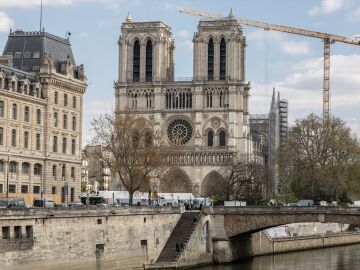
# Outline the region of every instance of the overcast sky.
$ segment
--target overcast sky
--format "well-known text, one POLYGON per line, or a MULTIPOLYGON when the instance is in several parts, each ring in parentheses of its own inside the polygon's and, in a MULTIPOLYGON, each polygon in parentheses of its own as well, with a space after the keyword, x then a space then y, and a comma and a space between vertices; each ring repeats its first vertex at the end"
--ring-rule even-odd
MULTIPOLYGON (((100 113, 113 110, 114 98, 113 81, 117 79, 118 49, 117 42, 119 38, 121 25, 129 11, 134 21, 161 20, 172 28, 176 44, 175 59, 175 77, 192 77, 192 38, 197 26, 199 18, 182 14, 177 11, 181 6, 227 15, 232 7, 237 17, 310 29, 353 37, 360 36, 360 0, 303 0, 299 1, 279 0, 198 0, 194 1, 166 0, 44 0, 43 23, 46 31, 64 37, 68 30, 72 33, 70 39, 77 64, 83 63, 86 69, 89 86, 84 98, 84 144, 88 138, 89 121, 100 113)), ((246 77, 252 84, 250 103, 250 113, 267 113, 273 87, 280 91, 282 97, 289 100, 290 123, 311 113, 321 114, 322 110, 323 40, 275 32, 266 32, 260 29, 244 27, 244 33, 247 38, 246 77), (268 44, 268 88, 265 83, 265 43, 266 39, 268 44)), ((331 113, 346 120, 356 133, 360 136, 360 47, 337 43, 332 45, 331 72, 331 113)), ((31 31, 39 30, 40 0, 0 0, 0 42, 2 50, 5 44, 10 28, 31 31)))

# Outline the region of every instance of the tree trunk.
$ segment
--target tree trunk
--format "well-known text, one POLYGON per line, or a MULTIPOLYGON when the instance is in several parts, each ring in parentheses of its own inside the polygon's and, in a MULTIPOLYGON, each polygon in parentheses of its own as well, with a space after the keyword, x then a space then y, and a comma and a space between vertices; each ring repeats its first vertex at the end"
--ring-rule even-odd
POLYGON ((132 206, 133 204, 133 197, 134 191, 130 191, 129 189, 129 206, 132 206))

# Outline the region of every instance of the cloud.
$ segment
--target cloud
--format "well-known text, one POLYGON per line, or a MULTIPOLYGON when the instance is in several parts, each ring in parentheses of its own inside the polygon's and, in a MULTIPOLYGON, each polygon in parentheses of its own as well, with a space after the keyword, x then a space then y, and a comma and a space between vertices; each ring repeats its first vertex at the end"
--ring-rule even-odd
MULTIPOLYGON (((269 84, 269 88, 275 87, 280 93, 282 98, 288 99, 290 115, 289 119, 293 122, 296 119, 304 117, 311 113, 322 114, 322 98, 323 91, 322 87, 323 79, 323 58, 313 58, 298 63, 288 68, 290 71, 290 75, 280 81, 274 81, 269 84)), ((348 121, 350 126, 354 128, 354 132, 360 135, 360 112, 358 109, 360 102, 360 76, 357 75, 360 73, 360 65, 358 65, 360 58, 360 54, 355 54, 346 56, 342 55, 333 55, 331 58, 331 81, 330 85, 331 93, 331 111, 337 116, 346 120, 351 117, 352 121, 348 121)), ((267 113, 269 109, 271 97, 269 92, 266 97, 265 89, 265 85, 254 82, 252 86, 252 95, 250 99, 250 113, 267 113), (264 105, 266 109, 264 112, 264 105)))
POLYGON ((283 43, 282 41, 281 47, 283 52, 291 55, 308 54, 311 52, 311 49, 308 43, 304 41, 303 42, 285 41, 283 43))
POLYGON ((313 7, 308 11, 308 13, 310 16, 314 16, 322 14, 330 14, 337 11, 341 9, 345 6, 345 0, 321 0, 320 4, 313 7))
POLYGON ((187 40, 186 41, 178 42, 177 44, 179 47, 183 47, 187 49, 188 50, 192 50, 193 48, 193 42, 191 40, 187 40))
POLYGON ((8 16, 5 12, 1 12, 0 10, 0 32, 9 32, 10 28, 14 27, 15 23, 13 19, 8 16))
POLYGON ((263 29, 250 32, 247 36, 247 40, 255 45, 260 47, 264 47, 266 37, 270 44, 276 44, 280 46, 281 51, 287 54, 292 55, 303 55, 311 53, 311 48, 308 42, 302 41, 294 41, 290 39, 282 33, 274 31, 269 31, 265 32, 263 29))

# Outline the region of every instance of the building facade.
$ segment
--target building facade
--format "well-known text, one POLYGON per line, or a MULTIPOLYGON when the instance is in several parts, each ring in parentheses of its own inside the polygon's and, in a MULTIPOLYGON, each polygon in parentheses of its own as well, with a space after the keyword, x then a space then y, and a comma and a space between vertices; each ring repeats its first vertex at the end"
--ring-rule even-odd
POLYGON ((129 16, 122 25, 119 41, 119 76, 115 84, 116 114, 120 114, 129 109, 148 122, 148 127, 154 131, 157 136, 163 138, 167 144, 175 144, 181 146, 176 152, 172 168, 157 179, 153 179, 153 188, 161 192, 189 192, 205 194, 211 184, 223 178, 222 169, 223 165, 236 155, 243 155, 248 157, 253 147, 249 133, 248 110, 248 102, 250 90, 250 83, 245 80, 245 51, 246 43, 240 26, 234 17, 230 16, 222 20, 201 20, 193 39, 194 48, 193 77, 189 80, 174 80, 174 51, 175 45, 170 27, 162 22, 133 22, 129 16))
POLYGON ((18 30, 10 34, 1 59, 0 70, 0 195, 4 197, 7 192, 12 197, 16 196, 25 198, 28 204, 32 203, 33 198, 43 196, 47 198, 53 198, 56 202, 77 201, 80 194, 81 170, 82 120, 83 96, 87 87, 83 65, 76 66, 71 50, 69 40, 58 37, 45 32, 26 32, 18 30))

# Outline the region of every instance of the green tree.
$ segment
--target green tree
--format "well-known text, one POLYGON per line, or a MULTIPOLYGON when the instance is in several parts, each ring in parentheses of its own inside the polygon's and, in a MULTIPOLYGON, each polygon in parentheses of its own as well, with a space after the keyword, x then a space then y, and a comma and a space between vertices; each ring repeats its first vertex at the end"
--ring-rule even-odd
POLYGON ((284 182, 290 183, 292 189, 299 198, 317 198, 327 200, 338 200, 346 197, 352 192, 359 193, 359 183, 360 169, 359 162, 360 146, 357 137, 351 134, 350 128, 346 126, 344 121, 335 117, 324 119, 312 114, 306 118, 301 120, 297 120, 294 126, 290 130, 290 134, 288 138, 280 147, 278 154, 280 173, 282 179, 288 179, 284 182), (351 190, 352 186, 356 186, 358 190, 351 190))

